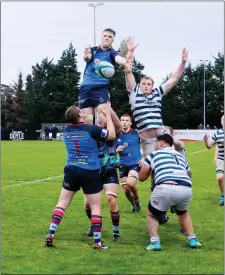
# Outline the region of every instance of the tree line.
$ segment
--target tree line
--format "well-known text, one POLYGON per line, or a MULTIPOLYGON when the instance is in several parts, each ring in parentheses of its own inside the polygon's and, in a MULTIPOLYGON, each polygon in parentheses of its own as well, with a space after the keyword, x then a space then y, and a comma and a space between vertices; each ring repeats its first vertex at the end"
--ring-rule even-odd
MULTIPOLYGON (((13 129, 41 129, 41 123, 60 123, 64 122, 64 114, 67 107, 77 102, 78 98, 81 75, 78 67, 76 50, 71 42, 69 47, 63 51, 59 60, 55 63, 47 57, 40 62, 33 65, 31 73, 26 76, 24 82, 22 73, 20 72, 16 81, 11 85, 1 84, 1 127, 9 131, 13 129)), ((186 67, 184 74, 175 87, 164 97, 162 110, 163 120, 165 125, 169 125, 177 129, 196 129, 199 124, 203 121, 203 91, 204 67, 201 63, 194 67, 189 63, 186 67)), ((206 104, 206 123, 212 127, 215 126, 220 127, 220 119, 223 112, 224 100, 224 54, 218 52, 217 56, 213 57, 213 61, 209 61, 205 66, 206 104)), ((124 74, 122 68, 117 67, 115 75, 111 80, 111 93, 112 107, 119 116, 125 113, 131 114, 128 95, 126 90, 124 74)), ((144 65, 135 59, 133 69, 137 84, 143 75, 144 65)), ((163 82, 167 80, 171 73, 169 71, 163 82)))

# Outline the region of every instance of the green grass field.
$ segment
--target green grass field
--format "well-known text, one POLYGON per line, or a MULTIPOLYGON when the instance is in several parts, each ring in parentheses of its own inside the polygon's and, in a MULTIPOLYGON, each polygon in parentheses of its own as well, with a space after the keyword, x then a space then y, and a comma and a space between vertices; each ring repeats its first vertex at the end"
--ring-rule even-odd
POLYGON ((145 251, 144 247, 149 240, 146 229, 145 213, 150 195, 148 182, 138 184, 141 202, 143 207, 140 213, 132 213, 130 204, 126 200, 121 188, 118 201, 121 214, 120 228, 121 236, 120 241, 116 243, 112 241, 112 227, 108 208, 104 196, 103 203, 103 241, 110 246, 108 250, 95 250, 91 249, 92 239, 86 236, 86 232, 89 226, 89 222, 83 210, 83 195, 81 190, 74 199, 56 233, 55 238, 55 248, 45 248, 44 243, 51 219, 52 211, 56 205, 61 187, 62 176, 66 153, 62 142, 30 141, 2 141, 2 147, 2 273, 15 274, 164 274, 221 274, 225 271, 223 267, 224 249, 224 208, 217 205, 220 196, 215 177, 215 166, 213 162, 214 150, 205 150, 204 144, 200 142, 186 144, 189 163, 193 172, 193 198, 189 210, 192 216, 196 234, 203 245, 200 250, 190 250, 185 236, 181 236, 178 232, 178 225, 175 215, 169 214, 170 218, 169 222, 161 228, 160 236, 163 250, 159 252, 145 251))

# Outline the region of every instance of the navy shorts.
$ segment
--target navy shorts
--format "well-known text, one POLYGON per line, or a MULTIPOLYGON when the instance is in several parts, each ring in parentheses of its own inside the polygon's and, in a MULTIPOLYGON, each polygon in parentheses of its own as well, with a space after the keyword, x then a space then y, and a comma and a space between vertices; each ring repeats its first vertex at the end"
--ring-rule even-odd
POLYGON ((85 169, 75 166, 70 166, 68 165, 64 167, 64 179, 62 185, 63 188, 69 191, 75 191, 73 192, 79 191, 82 187, 84 194, 94 194, 100 192, 103 188, 100 174, 100 170, 89 170, 85 169))
POLYGON ((111 169, 109 170, 108 170, 104 173, 101 175, 102 183, 103 185, 108 184, 114 183, 115 184, 119 184, 119 181, 117 171, 116 169, 111 169))
POLYGON ((127 177, 130 171, 133 170, 137 172, 138 174, 140 170, 140 168, 138 164, 136 165, 124 167, 126 166, 124 166, 119 169, 120 174, 120 178, 127 177))
POLYGON ((105 84, 103 85, 96 86, 92 85, 84 85, 80 87, 79 99, 78 101, 80 110, 81 109, 91 107, 96 107, 101 104, 107 103, 110 99, 109 91, 110 87, 109 84, 105 84))

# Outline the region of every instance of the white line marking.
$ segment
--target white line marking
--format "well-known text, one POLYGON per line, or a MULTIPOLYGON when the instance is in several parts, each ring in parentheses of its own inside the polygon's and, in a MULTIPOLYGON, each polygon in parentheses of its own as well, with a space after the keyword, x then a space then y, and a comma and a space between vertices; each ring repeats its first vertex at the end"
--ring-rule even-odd
POLYGON ((31 181, 27 181, 29 182, 24 181, 20 183, 6 186, 3 186, 3 188, 8 188, 18 186, 30 184, 33 184, 47 181, 49 180, 58 178, 63 177, 63 175, 59 175, 59 176, 50 177, 37 180, 31 181))
POLYGON ((188 155, 197 154, 197 153, 207 151, 209 149, 203 149, 205 150, 201 150, 190 153, 188 153, 188 155))
MULTIPOLYGON (((21 183, 5 186, 2 187, 4 188, 8 188, 18 186, 30 184, 33 184, 47 181, 49 180, 58 178, 63 177, 63 175, 59 175, 59 176, 50 177, 42 179, 31 181, 26 182, 24 181, 19 182, 21 183)), ((209 149, 203 149, 205 150, 201 150, 190 153, 188 153, 188 155, 197 154, 197 153, 206 151, 209 149)))

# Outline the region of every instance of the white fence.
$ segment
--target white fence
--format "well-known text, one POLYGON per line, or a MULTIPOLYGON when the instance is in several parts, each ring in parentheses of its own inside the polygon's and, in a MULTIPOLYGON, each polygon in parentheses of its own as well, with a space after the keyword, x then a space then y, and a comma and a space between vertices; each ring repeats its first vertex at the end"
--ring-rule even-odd
POLYGON ((184 141, 203 141, 203 138, 205 134, 208 134, 210 138, 211 141, 212 139, 211 140, 212 135, 218 130, 214 129, 216 130, 174 130, 174 133, 177 138, 184 141))

